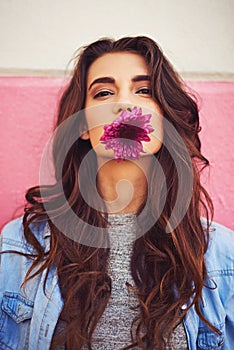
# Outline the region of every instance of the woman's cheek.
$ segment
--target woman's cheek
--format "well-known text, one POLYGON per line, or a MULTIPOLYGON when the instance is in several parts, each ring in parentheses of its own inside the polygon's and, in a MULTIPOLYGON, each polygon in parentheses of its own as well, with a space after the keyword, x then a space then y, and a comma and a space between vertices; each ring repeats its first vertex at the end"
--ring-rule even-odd
POLYGON ((103 126, 100 126, 93 128, 90 130, 89 129, 90 141, 91 143, 93 148, 94 148, 98 145, 100 144, 100 139, 104 131, 104 130, 103 126))
POLYGON ((162 142, 161 139, 159 139, 153 136, 151 136, 151 141, 147 143, 148 142, 142 142, 144 151, 147 153, 145 154, 154 154, 158 152, 162 146, 162 142))
POLYGON ((152 119, 152 123, 151 123, 154 129, 153 133, 149 134, 150 140, 151 138, 150 142, 144 142, 143 145, 149 153, 153 154, 157 153, 160 149, 163 143, 163 133, 164 135, 163 126, 163 119, 162 115, 158 114, 156 115, 154 115, 152 119))

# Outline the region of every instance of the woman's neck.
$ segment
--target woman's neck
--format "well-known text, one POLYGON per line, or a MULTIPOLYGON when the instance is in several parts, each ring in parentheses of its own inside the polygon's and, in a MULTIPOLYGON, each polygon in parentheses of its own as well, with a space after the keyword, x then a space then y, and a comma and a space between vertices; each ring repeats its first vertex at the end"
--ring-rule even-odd
POLYGON ((99 168, 97 176, 97 185, 100 195, 106 202, 106 207, 109 213, 127 213, 136 212, 146 200, 148 183, 147 178, 150 162, 150 157, 145 156, 138 160, 131 161, 127 160, 121 160, 119 163, 115 160, 110 160, 106 162, 107 160, 98 158, 98 166, 99 168))

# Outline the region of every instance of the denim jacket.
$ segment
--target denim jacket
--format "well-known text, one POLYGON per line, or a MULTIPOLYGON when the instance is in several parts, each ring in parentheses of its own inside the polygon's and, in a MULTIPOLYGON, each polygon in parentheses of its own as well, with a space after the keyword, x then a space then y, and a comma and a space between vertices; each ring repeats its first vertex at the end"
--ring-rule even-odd
MULTIPOLYGON (((31 263, 30 259, 18 254, 4 253, 0 257, 0 350, 45 350, 49 349, 54 330, 63 306, 63 302, 58 284, 56 271, 53 267, 49 273, 46 284, 46 295, 43 290, 43 283, 46 272, 45 270, 27 283, 24 289, 20 286, 31 263)), ((214 222, 209 247, 205 257, 209 278, 206 283, 210 288, 203 287, 203 299, 201 305, 201 311, 208 320, 220 330, 220 334, 213 333, 199 318, 194 307, 190 309, 184 320, 189 349, 211 349, 234 350, 234 232, 214 222)), ((1 251, 16 250, 23 253, 33 253, 34 251, 24 238, 22 227, 22 217, 9 223, 4 227, 1 237, 1 251)), ((47 252, 50 246, 50 231, 46 223, 41 223, 38 227, 34 225, 32 229, 37 238, 47 252)))

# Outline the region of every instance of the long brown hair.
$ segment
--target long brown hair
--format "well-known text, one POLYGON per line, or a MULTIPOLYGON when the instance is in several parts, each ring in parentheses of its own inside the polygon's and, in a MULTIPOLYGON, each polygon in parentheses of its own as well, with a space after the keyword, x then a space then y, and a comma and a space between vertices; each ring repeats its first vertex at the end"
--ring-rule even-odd
MULTIPOLYGON (((185 85, 155 42, 150 38, 143 36, 121 38, 116 41, 106 37, 82 48, 76 58, 76 64, 70 80, 60 100, 56 127, 62 124, 67 118, 83 109, 85 104, 87 73, 90 66, 96 59, 106 53, 129 51, 141 55, 146 61, 151 79, 152 96, 161 108, 164 118, 170 122, 184 141, 192 164, 193 180, 192 195, 185 214, 182 220, 174 216, 175 227, 169 234, 165 230, 173 210, 178 192, 178 170, 168 149, 163 146, 155 156, 162 167, 166 180, 166 200, 159 218, 150 229, 133 243, 133 251, 131 259, 131 270, 135 285, 128 288, 137 295, 139 303, 138 315, 133 322, 131 334, 132 345, 127 348, 132 348, 137 345, 143 349, 165 348, 165 339, 168 334, 172 334, 174 327, 186 314, 193 305, 201 319, 215 331, 214 327, 205 320, 201 313, 199 305, 202 298, 202 289, 205 285, 207 274, 204 258, 208 243, 209 235, 208 222, 213 213, 212 201, 200 182, 200 169, 210 164, 200 151, 201 146, 198 134, 200 130, 198 110, 195 100, 186 90, 185 85), (200 217, 205 216, 207 225, 205 236, 200 217), (187 303, 187 309, 181 307, 187 303)), ((51 208, 65 225, 69 219, 64 211, 57 183, 53 186, 39 186, 29 189, 26 195, 29 204, 24 215, 24 230, 26 238, 36 249, 38 254, 26 276, 25 284, 30 277, 30 273, 43 260, 42 269, 50 269, 54 263, 57 268, 59 284, 64 302, 62 315, 67 324, 65 332, 58 341, 53 342, 53 346, 64 340, 68 349, 82 349, 85 343, 92 350, 92 335, 107 304, 111 293, 111 279, 108 275, 108 266, 109 248, 97 248, 84 245, 70 239, 54 225, 45 209, 45 202, 51 204, 51 208), (49 254, 45 254, 29 227, 30 223, 41 220, 48 220, 51 232, 51 242, 49 254)), ((97 227, 107 227, 108 215, 102 215, 100 211, 94 209, 85 202, 80 192, 78 177, 79 169, 82 159, 92 148, 90 142, 78 138, 67 153, 62 169, 62 177, 58 178, 61 155, 65 145, 54 142, 54 159, 57 182, 61 181, 66 198, 73 211, 85 222, 97 227)), ((161 184, 151 183, 156 198, 152 202, 150 210, 153 214, 159 211, 158 203, 162 189, 161 184)), ((69 134, 72 130, 78 130, 80 121, 65 132, 69 134)), ((176 142, 171 139, 171 149, 178 153, 176 142)), ((60 141, 66 142, 66 138, 59 137, 60 141)), ((80 232, 85 233, 85 227, 81 227, 80 232)), ((95 154, 92 159, 95 165, 95 154)))

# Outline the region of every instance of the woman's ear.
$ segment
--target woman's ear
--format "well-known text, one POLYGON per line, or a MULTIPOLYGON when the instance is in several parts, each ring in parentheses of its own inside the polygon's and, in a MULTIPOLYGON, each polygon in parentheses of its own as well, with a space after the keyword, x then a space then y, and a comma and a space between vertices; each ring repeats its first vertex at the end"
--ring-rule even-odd
POLYGON ((89 132, 90 131, 85 131, 87 132, 82 133, 80 137, 82 140, 86 140, 90 139, 89 132))
POLYGON ((82 115, 82 118, 79 125, 79 135, 82 135, 79 137, 83 140, 87 140, 90 139, 89 132, 87 124, 87 122, 84 115, 82 115))

